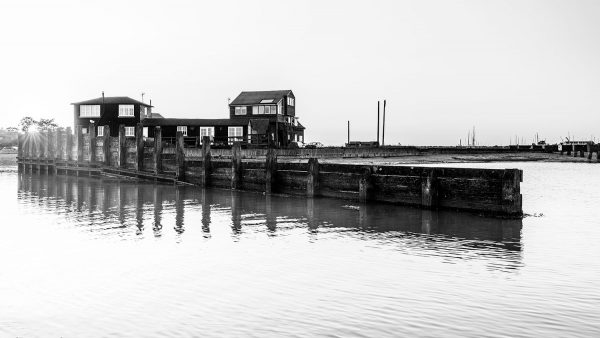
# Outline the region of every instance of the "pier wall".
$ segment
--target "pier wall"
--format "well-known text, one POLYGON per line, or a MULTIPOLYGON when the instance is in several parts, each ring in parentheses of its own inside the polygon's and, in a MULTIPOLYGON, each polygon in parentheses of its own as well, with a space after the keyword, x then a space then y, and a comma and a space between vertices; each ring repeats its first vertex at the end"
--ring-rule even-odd
MULTIPOLYGON (((380 202, 416 206, 431 209, 453 209, 473 211, 488 214, 517 217, 522 215, 522 199, 520 191, 523 171, 516 169, 484 169, 342 164, 318 162, 321 156, 341 157, 358 154, 365 149, 348 149, 340 156, 339 149, 306 149, 286 150, 264 149, 242 149, 239 143, 233 144, 232 149, 211 149, 209 138, 205 138, 201 148, 186 148, 180 132, 174 146, 166 145, 162 140, 160 126, 156 130, 156 138, 150 139, 142 137, 142 126, 138 124, 135 137, 126 137, 123 126, 119 131, 119 137, 111 137, 107 125, 101 137, 90 134, 82 135, 80 127, 72 134, 70 129, 36 134, 19 135, 18 163, 20 171, 37 171, 49 173, 84 175, 115 175, 233 189, 258 191, 268 194, 285 194, 309 197, 328 197, 355 200, 362 202, 380 202)), ((372 150, 381 154, 386 150, 372 150)))

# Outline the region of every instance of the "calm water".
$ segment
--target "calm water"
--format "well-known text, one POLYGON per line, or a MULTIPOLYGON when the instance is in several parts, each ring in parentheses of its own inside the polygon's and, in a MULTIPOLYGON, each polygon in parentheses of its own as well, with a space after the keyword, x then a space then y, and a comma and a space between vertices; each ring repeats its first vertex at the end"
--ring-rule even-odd
POLYGON ((467 166, 523 168, 526 174, 522 187, 525 212, 532 215, 521 220, 496 220, 458 212, 434 212, 384 205, 361 206, 353 202, 325 199, 314 200, 165 185, 144 184, 108 179, 17 174, 10 163, 0 169, 2 215, 0 245, 0 336, 42 337, 125 336, 215 336, 220 337, 275 336, 360 336, 364 337, 431 336, 483 337, 600 336, 600 226, 597 213, 600 196, 600 177, 597 165, 549 163, 504 163, 467 166))

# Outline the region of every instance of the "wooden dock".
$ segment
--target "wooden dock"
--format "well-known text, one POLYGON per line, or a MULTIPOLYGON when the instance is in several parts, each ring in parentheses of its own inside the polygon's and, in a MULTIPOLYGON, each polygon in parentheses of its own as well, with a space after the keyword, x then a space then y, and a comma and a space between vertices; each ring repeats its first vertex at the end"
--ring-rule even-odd
POLYGON ((72 134, 70 128, 44 133, 19 135, 18 165, 20 171, 83 176, 116 176, 183 184, 256 191, 272 194, 288 194, 310 198, 325 197, 349 199, 363 202, 380 202, 421 207, 431 209, 437 208, 463 210, 505 217, 522 217, 522 199, 520 191, 523 171, 516 169, 483 169, 341 164, 321 163, 315 158, 291 162, 281 160, 277 149, 264 150, 264 156, 246 155, 238 142, 234 143, 231 149, 218 149, 218 156, 213 157, 209 137, 204 137, 201 148, 185 148, 183 134, 179 133, 175 146, 166 146, 162 141, 160 127, 156 127, 154 139, 143 138, 141 123, 136 129, 136 137, 125 137, 124 127, 119 128, 119 137, 111 137, 106 125, 103 138, 81 133, 80 127, 72 134))

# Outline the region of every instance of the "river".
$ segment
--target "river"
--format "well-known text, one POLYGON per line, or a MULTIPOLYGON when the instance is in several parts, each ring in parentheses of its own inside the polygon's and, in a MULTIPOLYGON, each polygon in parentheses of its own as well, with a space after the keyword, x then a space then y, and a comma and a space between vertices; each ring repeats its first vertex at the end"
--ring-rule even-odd
POLYGON ((0 243, 0 336, 15 337, 141 337, 207 336, 212 337, 300 337, 315 336, 346 337, 481 337, 600 336, 600 227, 596 211, 600 198, 598 165, 566 163, 492 163, 464 165, 470 167, 519 168, 524 170, 522 189, 525 219, 504 220, 451 211, 432 211, 380 204, 361 205, 350 201, 262 195, 255 193, 144 183, 108 178, 83 178, 17 173, 13 163, 4 162, 0 167, 2 217, 0 243))

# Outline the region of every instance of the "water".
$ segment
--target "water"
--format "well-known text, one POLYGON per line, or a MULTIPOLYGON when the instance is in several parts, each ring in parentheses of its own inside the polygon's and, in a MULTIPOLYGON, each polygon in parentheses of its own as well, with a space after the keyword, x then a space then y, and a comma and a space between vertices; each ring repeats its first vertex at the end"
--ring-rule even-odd
POLYGON ((600 200, 600 176, 596 165, 553 163, 503 163, 466 166, 523 168, 525 178, 522 188, 525 213, 532 215, 521 220, 502 220, 455 212, 435 212, 385 205, 361 205, 352 202, 329 199, 317 200, 165 185, 144 184, 108 179, 17 174, 11 164, 6 164, 0 172, 2 214, 0 244, 0 336, 14 337, 151 336, 212 336, 216 337, 249 336, 295 337, 318 336, 362 337, 433 336, 479 337, 600 336, 600 229, 595 211, 600 200))

